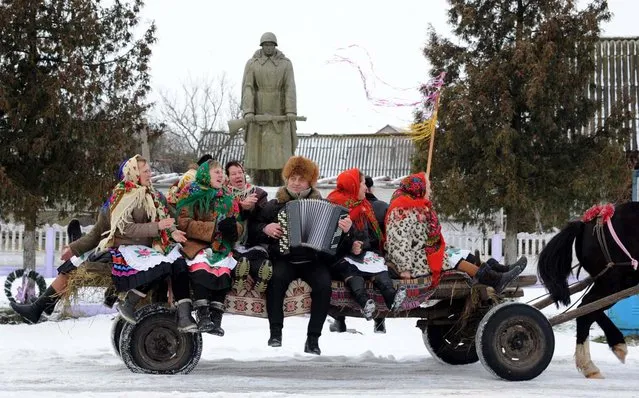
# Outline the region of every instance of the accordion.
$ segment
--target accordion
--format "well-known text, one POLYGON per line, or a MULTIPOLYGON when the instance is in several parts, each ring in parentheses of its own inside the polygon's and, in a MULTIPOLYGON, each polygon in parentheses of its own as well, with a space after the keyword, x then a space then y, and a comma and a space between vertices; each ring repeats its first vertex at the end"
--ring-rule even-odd
POLYGON ((302 199, 287 202, 278 214, 278 221, 284 233, 279 241, 279 252, 284 255, 290 253, 290 249, 294 247, 305 247, 331 255, 335 255, 338 246, 343 232, 338 226, 338 221, 348 216, 348 209, 320 199, 302 199))

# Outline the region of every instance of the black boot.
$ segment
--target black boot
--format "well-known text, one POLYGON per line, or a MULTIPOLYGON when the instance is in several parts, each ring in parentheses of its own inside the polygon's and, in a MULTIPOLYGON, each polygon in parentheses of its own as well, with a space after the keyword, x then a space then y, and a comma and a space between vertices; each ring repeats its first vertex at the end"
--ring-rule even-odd
POLYGON ((317 355, 321 355, 321 351, 319 347, 318 342, 319 336, 308 335, 305 344, 304 352, 317 355))
POLYGON ((200 299, 195 301, 194 305, 196 310, 197 316, 198 321, 197 322, 198 331, 203 333, 207 333, 212 331, 215 327, 211 320, 209 304, 208 300, 204 299, 200 299))
POLYGON ((488 259, 486 262, 492 269, 498 272, 507 272, 513 269, 518 266, 522 269, 522 271, 526 268, 527 262, 527 257, 520 257, 514 264, 508 265, 503 265, 499 263, 496 259, 492 258, 488 259))
POLYGON ((334 318, 334 322, 330 324, 329 329, 331 332, 335 332, 342 333, 347 331, 347 328, 345 322, 345 316, 339 316, 334 318))
POLYGON ((374 333, 376 333, 385 334, 386 332, 385 322, 385 318, 378 318, 374 319, 374 333))
POLYGON ((177 309, 176 313, 177 321, 177 327, 179 332, 186 333, 198 333, 198 328, 196 322, 192 315, 192 303, 191 299, 182 299, 177 302, 177 309))
POLYGON ((500 273, 494 270, 486 263, 483 263, 477 273, 475 278, 478 283, 493 287, 497 294, 501 293, 507 285, 511 282, 521 273, 522 269, 518 266, 508 272, 500 273))
POLYGON ((22 317, 26 324, 37 324, 43 312, 48 311, 52 312, 55 305, 59 299, 55 290, 50 285, 43 294, 34 302, 30 304, 22 304, 11 302, 10 305, 13 310, 22 317))
POLYGON ((282 332, 280 331, 271 331, 270 333, 270 337, 268 341, 268 345, 271 347, 281 347, 282 345, 282 332))
POLYGON ((396 290, 393 285, 392 279, 386 274, 375 275, 373 280, 373 284, 380 292, 383 297, 388 310, 394 312, 398 311, 401 305, 406 298, 407 294, 405 286, 400 286, 400 288, 396 290))
POLYGON ((221 324, 224 311, 224 305, 219 302, 211 302, 209 308, 211 321, 213 325, 213 329, 208 333, 222 337, 226 332, 221 328, 221 324))
POLYGON ((132 324, 136 324, 137 321, 135 317, 135 308, 141 299, 147 295, 140 292, 135 289, 130 289, 132 290, 127 291, 126 295, 123 301, 119 302, 117 309, 120 314, 124 320, 132 324))
POLYGON ((345 283, 351 290, 351 294, 356 302, 359 304, 362 309, 362 313, 367 320, 371 320, 375 307, 374 302, 372 302, 372 310, 370 304, 368 295, 365 288, 365 283, 363 278, 359 276, 355 276, 348 279, 345 283))

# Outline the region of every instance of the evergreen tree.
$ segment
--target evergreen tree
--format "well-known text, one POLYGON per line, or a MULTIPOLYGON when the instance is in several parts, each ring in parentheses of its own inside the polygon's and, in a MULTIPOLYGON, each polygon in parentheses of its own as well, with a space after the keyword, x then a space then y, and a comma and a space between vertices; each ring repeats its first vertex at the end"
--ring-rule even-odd
MULTIPOLYGON (((502 207, 507 217, 506 238, 506 255, 511 261, 516 252, 516 235, 518 231, 546 229, 563 224, 571 215, 582 212, 594 203, 616 199, 630 177, 623 146, 630 135, 622 123, 629 115, 622 112, 611 114, 603 127, 593 131, 586 129, 599 105, 586 96, 594 71, 594 46, 600 35, 600 23, 611 18, 605 0, 595 0, 579 11, 572 0, 449 0, 448 18, 455 37, 452 41, 437 34, 431 27, 424 53, 433 68, 433 75, 445 70, 447 84, 442 94, 432 170, 433 190, 440 212, 465 221, 484 221, 502 207)), ((428 146, 426 142, 419 144, 415 167, 425 169, 428 146)))
POLYGON ((132 155, 135 144, 133 133, 147 106, 144 101, 149 89, 149 71, 150 45, 155 42, 155 28, 153 24, 140 31, 139 14, 143 3, 139 0, 109 2, 110 6, 103 6, 99 0, 3 0, 0 4, 0 185, 0 206, 3 218, 11 214, 15 220, 25 222, 25 267, 35 267, 35 230, 38 212, 47 209, 84 209, 103 200, 108 188, 114 185, 114 168, 124 157, 132 155))

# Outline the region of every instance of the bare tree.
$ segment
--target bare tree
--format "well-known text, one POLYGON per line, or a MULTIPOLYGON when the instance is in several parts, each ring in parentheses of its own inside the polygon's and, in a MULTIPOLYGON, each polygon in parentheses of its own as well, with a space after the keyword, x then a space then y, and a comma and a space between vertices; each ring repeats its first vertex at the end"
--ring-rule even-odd
POLYGON ((199 156, 208 151, 215 149, 217 155, 235 138, 229 134, 222 144, 215 148, 205 148, 207 134, 213 132, 227 132, 227 120, 241 117, 241 111, 239 101, 233 93, 233 85, 229 83, 227 76, 223 73, 217 77, 194 80, 190 79, 182 85, 178 93, 160 92, 160 121, 166 128, 166 142, 172 144, 172 152, 178 152, 183 155, 199 156))

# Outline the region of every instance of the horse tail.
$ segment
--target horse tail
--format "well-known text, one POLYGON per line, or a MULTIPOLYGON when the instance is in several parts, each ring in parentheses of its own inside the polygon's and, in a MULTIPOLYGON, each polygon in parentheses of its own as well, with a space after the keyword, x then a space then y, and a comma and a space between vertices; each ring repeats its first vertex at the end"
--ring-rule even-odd
POLYGON ((577 236, 581 234, 585 224, 581 221, 572 221, 549 241, 545 247, 540 253, 538 261, 538 275, 555 303, 560 303, 567 306, 571 303, 569 289, 567 281, 569 275, 571 271, 572 259, 572 245, 577 236))

